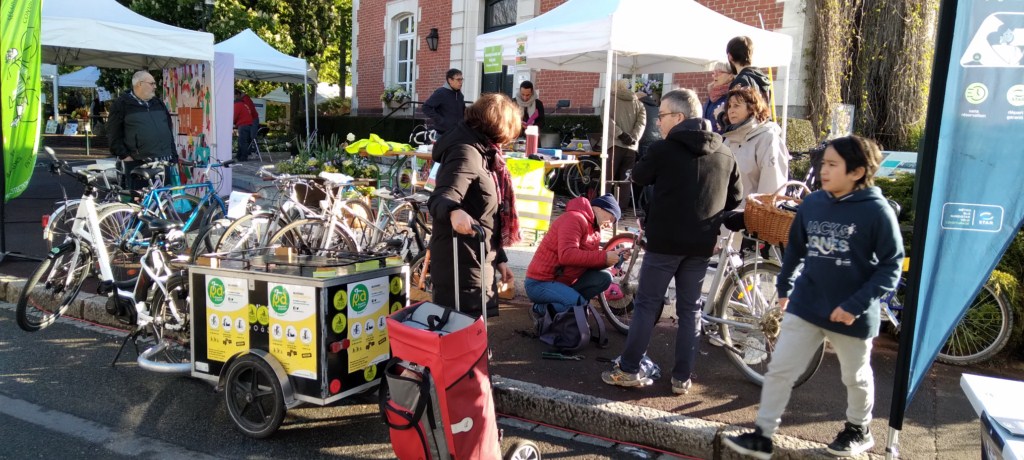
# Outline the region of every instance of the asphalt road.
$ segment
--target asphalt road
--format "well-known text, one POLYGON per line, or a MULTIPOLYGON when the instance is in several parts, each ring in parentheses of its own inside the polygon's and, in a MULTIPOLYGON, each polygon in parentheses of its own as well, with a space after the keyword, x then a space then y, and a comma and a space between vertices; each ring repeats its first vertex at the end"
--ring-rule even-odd
MULTIPOLYGON (((0 304, 0 438, 3 442, 0 459, 51 458, 191 458, 323 458, 378 459, 394 458, 387 431, 376 404, 376 394, 346 400, 329 407, 305 406, 289 411, 280 430, 267 440, 255 440, 238 433, 226 410, 222 396, 206 382, 191 378, 153 374, 136 367, 131 349, 116 367, 109 366, 124 333, 65 319, 40 333, 24 333, 15 325, 13 304, 0 304)), ((504 449, 525 438, 536 442, 547 459, 659 458, 656 452, 605 443, 511 419, 502 419, 504 449)))

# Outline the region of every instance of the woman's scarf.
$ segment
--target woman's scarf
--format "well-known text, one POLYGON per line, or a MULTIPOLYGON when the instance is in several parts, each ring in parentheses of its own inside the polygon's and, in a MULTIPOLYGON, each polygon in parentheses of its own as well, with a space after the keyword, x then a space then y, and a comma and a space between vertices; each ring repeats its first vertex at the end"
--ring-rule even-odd
POLYGON ((714 102, 728 93, 731 82, 727 82, 720 85, 709 84, 709 101, 714 102))
POLYGON ((537 102, 536 94, 531 94, 531 98, 527 101, 523 101, 520 96, 516 94, 515 101, 521 109, 525 109, 525 115, 528 119, 526 123, 531 126, 537 117, 536 106, 536 100, 537 102))
POLYGON ((517 243, 521 240, 518 214, 516 210, 516 200, 511 177, 500 147, 496 145, 491 147, 494 153, 492 163, 492 170, 491 175, 498 191, 500 204, 499 215, 501 222, 501 229, 502 247, 508 247, 517 243))

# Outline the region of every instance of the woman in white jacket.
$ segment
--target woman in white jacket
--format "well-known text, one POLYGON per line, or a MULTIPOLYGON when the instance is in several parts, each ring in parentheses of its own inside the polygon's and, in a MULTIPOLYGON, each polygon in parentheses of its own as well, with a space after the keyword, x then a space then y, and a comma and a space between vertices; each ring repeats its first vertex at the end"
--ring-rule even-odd
POLYGON ((775 193, 788 179, 788 165, 790 157, 781 136, 781 128, 775 123, 769 120, 769 109, 756 89, 746 88, 735 88, 728 93, 727 111, 728 127, 723 135, 725 143, 734 154, 740 172, 744 195, 755 193, 775 193))

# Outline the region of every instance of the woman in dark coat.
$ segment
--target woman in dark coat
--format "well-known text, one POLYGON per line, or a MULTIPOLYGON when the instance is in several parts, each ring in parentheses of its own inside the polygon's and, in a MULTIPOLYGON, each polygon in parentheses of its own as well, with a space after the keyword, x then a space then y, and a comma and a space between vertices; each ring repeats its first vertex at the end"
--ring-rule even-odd
POLYGON ((480 290, 482 283, 486 291, 489 317, 497 314, 495 268, 500 275, 503 283, 513 283, 513 277, 503 247, 517 242, 519 232, 511 181, 500 146, 517 138, 521 129, 520 110, 510 98, 502 94, 485 94, 466 110, 465 119, 433 146, 433 159, 441 164, 437 174, 436 187, 428 203, 429 210, 433 218, 433 230, 430 243, 431 253, 431 274, 434 304, 455 308, 455 289, 453 265, 452 232, 467 236, 473 233, 472 226, 478 224, 483 228, 487 256, 483 268, 479 261, 479 242, 474 237, 458 239, 460 307, 462 311, 477 316, 481 315, 480 290))

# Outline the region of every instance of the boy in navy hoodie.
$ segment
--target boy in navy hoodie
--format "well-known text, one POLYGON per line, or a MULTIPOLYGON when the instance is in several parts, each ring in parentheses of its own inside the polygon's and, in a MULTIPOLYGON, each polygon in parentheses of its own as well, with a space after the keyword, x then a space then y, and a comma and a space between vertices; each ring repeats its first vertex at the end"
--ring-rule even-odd
POLYGON ((801 204, 791 227, 782 269, 777 279, 779 306, 785 313, 779 340, 765 377, 755 431, 726 438, 724 443, 733 450, 760 459, 770 459, 773 449, 771 437, 779 425, 796 379, 803 373, 821 341, 827 338, 832 345, 840 362, 842 381, 847 390, 846 425, 827 449, 833 456, 848 457, 867 451, 875 444, 869 426, 874 399, 873 374, 870 364, 872 340, 878 333, 880 322, 880 297, 897 287, 904 251, 896 217, 879 188, 873 186, 873 176, 880 164, 881 154, 875 142, 856 136, 833 140, 826 149, 822 171, 822 190, 810 194, 801 204), (802 262, 802 272, 796 274, 802 262))

